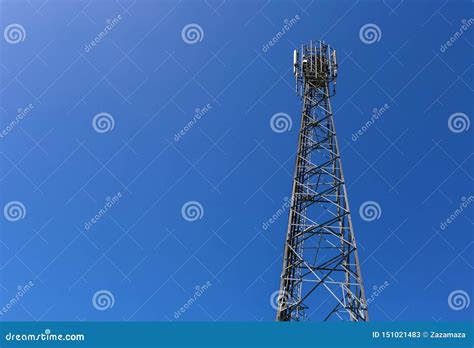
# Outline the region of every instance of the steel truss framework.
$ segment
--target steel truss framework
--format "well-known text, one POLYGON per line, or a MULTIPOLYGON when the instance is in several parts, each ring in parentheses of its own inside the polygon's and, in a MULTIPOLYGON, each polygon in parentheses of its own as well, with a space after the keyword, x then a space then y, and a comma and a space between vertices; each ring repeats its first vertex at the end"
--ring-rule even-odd
POLYGON ((350 214, 330 100, 334 94, 337 74, 336 51, 323 42, 318 41, 304 46, 294 52, 294 67, 297 94, 301 96, 303 104, 289 218, 285 247, 277 314, 277 321, 324 320, 368 321, 368 316, 355 239, 350 214))

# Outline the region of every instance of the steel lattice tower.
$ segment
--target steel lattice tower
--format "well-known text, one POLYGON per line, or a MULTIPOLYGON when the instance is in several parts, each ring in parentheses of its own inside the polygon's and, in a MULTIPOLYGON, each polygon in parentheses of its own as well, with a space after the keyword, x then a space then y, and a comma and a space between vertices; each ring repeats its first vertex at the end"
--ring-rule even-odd
POLYGON ((296 79, 296 92, 302 99, 303 104, 296 162, 292 191, 292 198, 285 246, 277 313, 277 321, 324 320, 334 320, 368 321, 368 316, 355 239, 350 214, 330 100, 334 94, 338 67, 336 59, 336 51, 324 42, 311 42, 294 51, 294 72, 296 79))

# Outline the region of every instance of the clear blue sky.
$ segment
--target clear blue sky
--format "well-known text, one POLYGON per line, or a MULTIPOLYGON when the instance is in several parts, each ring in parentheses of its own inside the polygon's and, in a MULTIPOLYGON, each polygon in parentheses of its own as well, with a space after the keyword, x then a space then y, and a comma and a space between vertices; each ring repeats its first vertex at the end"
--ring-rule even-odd
POLYGON ((402 2, 211 1, 94 1, 1 1, 1 32, 13 23, 24 27, 16 39, 1 37, 0 129, 4 130, 17 116, 17 109, 33 108, 0 139, 0 207, 19 200, 27 214, 16 222, 0 215, 0 308, 17 295, 17 285, 35 284, 0 320, 175 320, 174 315, 193 295, 196 285, 213 284, 176 320, 275 320, 270 298, 279 285, 287 211, 265 230, 261 225, 279 210, 290 193, 300 109, 291 72, 293 48, 311 39, 324 39, 337 49, 340 68, 333 108, 367 296, 372 296, 374 287, 389 284, 369 306, 371 320, 466 320, 472 317, 473 304, 461 310, 450 309, 447 297, 458 289, 473 297, 473 208, 471 204, 443 230, 440 226, 472 192, 472 128, 458 133, 449 130, 448 118, 457 112, 472 118, 472 26, 443 51, 440 47, 450 40, 472 14, 471 2, 412 1, 402 2), (270 127, 271 116, 282 111, 290 116, 294 124, 288 132, 276 133, 270 127), (382 213, 375 221, 363 221, 358 209, 366 200, 379 203, 382 213), (114 295, 113 306, 102 312, 92 305, 93 294, 104 289, 114 295), (115 125, 110 132, 97 133, 92 125, 95 114, 110 113, 115 125), (182 206, 189 201, 198 201, 204 210, 201 218, 190 222, 182 217, 182 206), (182 39, 182 29, 193 22, 201 27, 200 41, 190 45, 182 39), (378 41, 366 45, 358 33, 366 23, 378 26, 378 41), (373 108, 390 107, 355 142, 351 137, 372 117, 373 108), (118 191, 122 196, 90 229, 84 227, 118 191), (204 107, 209 108, 177 142, 172 138, 204 107), (270 49, 263 49, 291 18, 299 18, 270 49), (91 48, 85 49, 115 17, 115 25, 91 48))

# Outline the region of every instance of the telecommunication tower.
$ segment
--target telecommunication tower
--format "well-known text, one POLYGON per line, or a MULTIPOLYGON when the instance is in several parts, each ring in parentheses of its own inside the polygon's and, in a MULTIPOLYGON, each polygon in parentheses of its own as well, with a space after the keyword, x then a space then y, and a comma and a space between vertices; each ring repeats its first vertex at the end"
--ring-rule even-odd
POLYGON ((338 69, 335 50, 322 41, 311 42, 294 51, 294 73, 296 80, 296 92, 302 99, 303 103, 288 225, 284 251, 283 265, 276 320, 281 321, 328 320, 368 321, 368 314, 357 251, 357 247, 352 224, 331 106, 330 99, 335 93, 336 80, 338 69))

